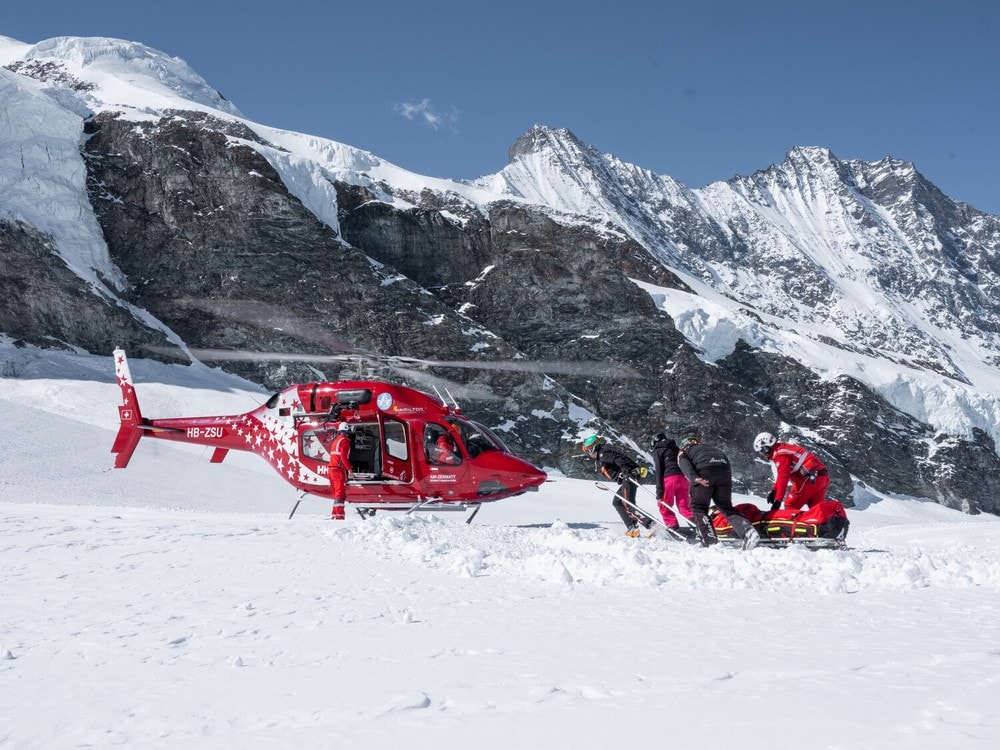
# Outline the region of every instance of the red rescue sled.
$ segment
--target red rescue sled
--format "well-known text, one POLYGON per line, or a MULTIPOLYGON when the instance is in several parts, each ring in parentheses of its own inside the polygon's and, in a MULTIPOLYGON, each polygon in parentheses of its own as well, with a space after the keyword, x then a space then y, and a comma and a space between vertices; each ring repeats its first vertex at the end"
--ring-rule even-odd
MULTIPOLYGON (((742 503, 734 506, 737 511, 753 524, 761 538, 760 546, 770 546, 774 547, 798 545, 814 548, 844 548, 849 522, 844 505, 835 500, 825 500, 810 508, 799 511, 784 509, 765 512, 752 503, 742 503)), ((713 509, 709 516, 719 540, 736 538, 732 526, 720 511, 713 509)))

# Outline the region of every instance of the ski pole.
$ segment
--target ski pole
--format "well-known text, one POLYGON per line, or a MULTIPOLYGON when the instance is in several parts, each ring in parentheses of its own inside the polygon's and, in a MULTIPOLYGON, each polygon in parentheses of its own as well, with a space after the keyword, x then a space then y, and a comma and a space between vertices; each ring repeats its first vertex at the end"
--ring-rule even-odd
POLYGON ((689 541, 689 539, 676 529, 666 525, 662 520, 656 518, 653 514, 648 512, 624 498, 622 498, 623 504, 633 509, 641 516, 646 518, 664 529, 670 536, 679 541, 689 541))
MULTIPOLYGON (((634 510, 640 516, 647 519, 665 529, 670 536, 679 541, 689 541, 688 537, 675 529, 667 525, 660 519, 656 518, 653 514, 628 500, 616 492, 616 495, 621 498, 624 505, 634 510)), ((611 491, 611 489, 599 482, 594 482, 598 489, 605 491, 611 491)))
MULTIPOLYGON (((666 508, 671 509, 675 516, 676 517, 683 520, 685 524, 694 528, 697 529, 697 525, 693 521, 682 514, 676 504, 676 502, 669 504, 664 503, 660 500, 656 500, 657 504, 663 504, 666 508)), ((627 479, 639 488, 656 499, 655 494, 647 487, 639 483, 634 477, 628 476, 627 479)))

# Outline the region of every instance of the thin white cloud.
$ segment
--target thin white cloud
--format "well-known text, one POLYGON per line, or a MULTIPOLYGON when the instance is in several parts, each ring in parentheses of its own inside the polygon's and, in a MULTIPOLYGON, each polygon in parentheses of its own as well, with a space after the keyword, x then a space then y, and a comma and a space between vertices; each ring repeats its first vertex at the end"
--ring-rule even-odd
POLYGON ((427 97, 418 102, 407 102, 396 105, 396 110, 410 121, 421 121, 432 128, 437 129, 444 125, 454 125, 457 121, 457 112, 453 109, 449 112, 442 113, 437 110, 427 97))

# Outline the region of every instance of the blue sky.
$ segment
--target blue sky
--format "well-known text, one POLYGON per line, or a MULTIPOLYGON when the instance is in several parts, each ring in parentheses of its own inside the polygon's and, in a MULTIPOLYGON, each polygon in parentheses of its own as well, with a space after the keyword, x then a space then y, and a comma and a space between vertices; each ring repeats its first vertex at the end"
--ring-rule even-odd
POLYGON ((1000 5, 993 0, 813 3, 806 0, 616 2, 511 0, 493 4, 444 0, 353 2, 292 0, 265 6, 182 0, 158 2, 108 0, 92 3, 38 1, 7 3, 0 20, 0 33, 29 43, 60 35, 116 37, 141 42, 183 59, 254 121, 333 139, 368 150, 400 166, 432 177, 469 178, 500 171, 516 138, 536 123, 567 128, 595 148, 695 187, 777 164, 793 146, 827 146, 841 159, 875 160, 889 156, 910 161, 946 194, 1000 216, 1000 5))

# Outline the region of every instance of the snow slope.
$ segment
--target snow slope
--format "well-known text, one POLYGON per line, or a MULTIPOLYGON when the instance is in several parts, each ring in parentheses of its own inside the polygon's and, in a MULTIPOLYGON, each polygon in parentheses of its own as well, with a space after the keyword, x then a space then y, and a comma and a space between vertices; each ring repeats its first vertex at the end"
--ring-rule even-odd
MULTIPOLYGON (((0 745, 19 748, 107 747, 182 748, 258 747, 421 748, 701 747, 708 748, 988 748, 1000 743, 1000 518, 964 515, 935 504, 874 495, 858 498, 846 551, 699 549, 654 539, 627 540, 605 494, 586 481, 557 478, 537 493, 486 506, 469 526, 461 514, 393 515, 331 524, 325 503, 309 499, 288 519, 296 494, 256 457, 232 455, 217 466, 199 448, 142 443, 128 470, 111 470, 118 395, 110 358, 19 349, 0 339, 0 486, 2 598, 0 602, 0 745)), ((133 358, 132 371, 148 416, 233 412, 266 398, 247 383, 204 367, 180 368, 133 358)))

